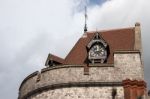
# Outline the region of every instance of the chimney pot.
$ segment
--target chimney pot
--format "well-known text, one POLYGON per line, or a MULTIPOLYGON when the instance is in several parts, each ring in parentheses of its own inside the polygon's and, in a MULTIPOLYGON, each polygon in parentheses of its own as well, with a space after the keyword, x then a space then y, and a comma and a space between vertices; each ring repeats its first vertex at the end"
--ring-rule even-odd
POLYGON ((135 26, 140 26, 140 24, 141 23, 137 22, 136 21, 135 26))

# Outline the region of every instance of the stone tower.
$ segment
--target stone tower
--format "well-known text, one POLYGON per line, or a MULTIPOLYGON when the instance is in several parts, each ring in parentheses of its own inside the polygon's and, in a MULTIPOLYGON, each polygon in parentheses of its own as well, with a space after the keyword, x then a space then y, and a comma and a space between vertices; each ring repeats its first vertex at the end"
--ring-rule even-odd
POLYGON ((59 57, 52 54, 49 54, 45 64, 47 68, 43 68, 40 72, 36 71, 25 78, 21 84, 19 90, 19 95, 18 99, 136 99, 139 97, 146 97, 146 84, 144 81, 144 68, 142 56, 142 50, 141 37, 140 24, 136 22, 135 27, 124 28, 111 30, 95 31, 86 31, 83 36, 79 39, 75 45, 66 57, 65 60, 59 57))

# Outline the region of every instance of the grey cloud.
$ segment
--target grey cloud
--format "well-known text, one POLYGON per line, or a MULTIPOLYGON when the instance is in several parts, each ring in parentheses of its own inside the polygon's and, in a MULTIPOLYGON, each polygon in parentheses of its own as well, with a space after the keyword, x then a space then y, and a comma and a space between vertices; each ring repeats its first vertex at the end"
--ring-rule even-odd
POLYGON ((150 33, 149 35, 150 27, 149 29, 150 23, 150 13, 148 10, 150 6, 150 1, 146 0, 145 1, 141 0, 112 0, 107 2, 101 7, 97 7, 99 6, 93 7, 94 8, 89 11, 89 23, 91 28, 89 29, 95 29, 95 27, 102 29, 116 28, 127 27, 133 27, 136 22, 140 22, 141 24, 142 38, 144 53, 144 59, 145 69, 144 67, 145 74, 145 78, 147 82, 149 89, 150 87, 150 78, 149 74, 150 66, 149 67, 150 63, 149 60, 150 56, 149 52, 150 48, 149 45, 150 39, 150 33), (95 17, 96 15, 96 19, 95 17), (97 19, 98 18, 100 19, 97 19))
MULTIPOLYGON (((75 4, 81 0, 41 0, 27 0, 23 1, 17 0, 4 0, 6 1, 1 0, 0 3, 0 46, 1 44, 0 53, 0 88, 1 86, 0 94, 1 99, 16 99, 18 94, 18 89, 21 82, 27 75, 31 73, 44 67, 44 63, 46 59, 49 52, 53 53, 64 58, 79 38, 83 35, 84 17, 83 12, 76 12, 72 14, 76 8, 75 4)), ((149 0, 145 0, 145 2, 142 0, 113 0, 105 2, 101 7, 97 5, 88 8, 88 30, 95 30, 96 28, 101 29, 118 28, 123 27, 134 26, 135 21, 140 21, 142 26, 142 37, 144 49, 145 74, 146 82, 150 83, 149 71, 150 69, 149 64, 150 66, 149 60, 150 56, 149 51, 150 50, 149 43, 150 42, 149 38, 150 36, 149 31, 150 21, 149 23, 150 14, 147 10, 150 6, 149 0)))

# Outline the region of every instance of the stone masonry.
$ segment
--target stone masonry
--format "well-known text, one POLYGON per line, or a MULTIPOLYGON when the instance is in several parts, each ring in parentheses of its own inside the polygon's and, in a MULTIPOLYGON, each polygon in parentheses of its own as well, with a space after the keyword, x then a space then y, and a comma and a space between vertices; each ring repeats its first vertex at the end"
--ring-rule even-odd
MULTIPOLYGON (((51 93, 55 93, 60 94, 60 92, 63 92, 58 99, 63 99, 62 97, 63 97, 67 96, 64 99, 74 99, 78 99, 74 92, 75 90, 79 90, 81 92, 76 94, 82 94, 80 95, 82 96, 79 95, 80 99, 91 99, 92 97, 96 97, 93 99, 105 99, 100 97, 100 95, 106 93, 107 91, 106 99, 111 99, 111 91, 110 91, 114 85, 117 89, 122 90, 121 84, 122 80, 129 78, 130 79, 142 80, 143 78, 143 68, 141 67, 141 63, 140 52, 136 51, 118 51, 114 53, 114 64, 101 65, 97 65, 93 66, 94 65, 89 66, 89 75, 84 75, 83 72, 84 69, 82 65, 78 65, 74 66, 70 65, 66 65, 50 68, 46 68, 42 70, 40 75, 40 79, 41 80, 37 81, 38 73, 24 80, 20 88, 20 92, 19 99, 24 99, 28 97, 31 97, 28 99, 42 99, 40 98, 47 99, 43 97, 52 97, 49 99, 56 99, 56 96, 51 93), (80 83, 98 83, 107 87, 108 88, 96 86, 86 88, 82 87, 71 87, 71 83, 72 85, 74 83, 80 85, 80 83), (87 94, 94 91, 94 90, 98 90, 98 92, 104 92, 102 93, 91 93, 90 98, 87 94), (69 89, 68 86, 63 88, 59 88, 59 85, 64 85, 65 83, 65 85, 70 84, 69 89), (58 85, 58 90, 56 87, 56 89, 50 86, 56 86, 58 85), (67 94, 67 93, 72 95, 69 96, 65 94, 67 94), (120 84, 115 84, 115 83, 119 83, 120 84), (86 90, 88 90, 87 92, 86 94, 86 90), (51 94, 46 94, 49 93, 51 94)), ((124 95, 122 91, 120 91, 116 94, 119 95, 118 99, 121 99, 119 97, 122 97, 122 99, 124 95)))
MULTIPOLYGON (((112 92, 112 87, 74 87, 72 88, 66 88, 53 90, 43 91, 42 93, 38 94, 36 94, 28 98, 29 99, 112 99, 111 90, 112 92)), ((117 87, 117 93, 120 93, 118 94, 117 94, 116 99, 124 99, 123 96, 123 94, 124 92, 122 87, 117 87)))
MULTIPOLYGON (((134 28, 126 29, 117 30, 117 34, 113 39, 111 33, 115 33, 114 30, 102 34, 107 38, 112 41, 110 43, 110 55, 113 62, 111 63, 94 63, 96 64, 90 63, 72 64, 62 63, 66 60, 52 56, 56 59, 54 61, 50 57, 50 62, 53 62, 55 66, 51 66, 44 68, 39 72, 37 71, 31 74, 24 79, 20 86, 18 99, 137 99, 138 95, 148 97, 146 94, 146 84, 144 81, 144 68, 142 56, 142 50, 141 35, 140 24, 136 23, 134 28), (122 31, 126 31, 126 38, 122 40, 124 38, 124 34, 122 34, 122 31), (114 43, 116 39, 125 43, 114 43), (127 46, 122 46, 122 44, 127 44, 127 40, 130 44, 127 46), (132 33, 131 29, 133 29, 132 33), (122 48, 124 49, 117 49, 122 48)), ((89 55, 86 52, 86 44, 83 46, 90 34, 88 34, 78 42, 78 46, 73 47, 78 48, 76 52, 71 52, 74 54, 68 54, 71 55, 68 59, 72 59, 74 61, 79 62, 79 59, 82 60, 80 56, 85 57, 89 55), (79 52, 81 55, 75 54, 79 52), (83 50, 85 51, 83 54, 83 50)), ((49 63, 49 60, 47 60, 47 64, 49 63)))

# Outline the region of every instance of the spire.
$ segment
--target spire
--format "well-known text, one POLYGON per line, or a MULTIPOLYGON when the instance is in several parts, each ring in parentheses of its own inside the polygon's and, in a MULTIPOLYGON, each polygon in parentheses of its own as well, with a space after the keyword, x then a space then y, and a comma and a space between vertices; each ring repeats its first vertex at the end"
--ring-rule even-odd
POLYGON ((85 21, 84 32, 88 31, 87 30, 87 21, 86 23, 87 19, 87 7, 85 5, 85 21))

